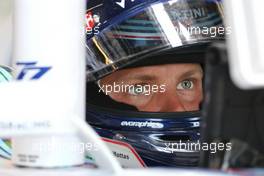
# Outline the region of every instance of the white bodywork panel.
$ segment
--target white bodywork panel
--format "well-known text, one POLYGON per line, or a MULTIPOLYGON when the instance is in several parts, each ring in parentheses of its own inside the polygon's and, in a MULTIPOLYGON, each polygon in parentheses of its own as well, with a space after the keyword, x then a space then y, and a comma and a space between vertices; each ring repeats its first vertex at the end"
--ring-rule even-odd
POLYGON ((13 4, 13 0, 1 0, 0 3, 0 65, 11 66, 11 62, 12 44, 12 20, 13 4))
POLYGON ((264 9, 263 11, 264 2, 260 0, 226 0, 225 3, 226 16, 227 22, 227 26, 231 26, 232 30, 232 34, 227 36, 228 38, 228 50, 230 58, 230 70, 232 78, 236 85, 244 89, 252 89, 257 88, 264 87, 264 22, 263 18, 264 14, 264 9))

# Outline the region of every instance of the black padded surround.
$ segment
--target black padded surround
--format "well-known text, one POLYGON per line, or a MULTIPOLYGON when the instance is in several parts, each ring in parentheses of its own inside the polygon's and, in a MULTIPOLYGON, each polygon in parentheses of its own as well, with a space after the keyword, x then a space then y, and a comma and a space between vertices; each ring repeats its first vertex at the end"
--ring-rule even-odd
MULTIPOLYGON (((229 167, 233 168, 240 167, 257 167, 264 166, 264 120, 264 89, 254 90, 242 90, 235 86, 230 78, 229 69, 227 59, 227 52, 224 44, 219 44, 214 46, 213 46, 207 56, 207 60, 205 72, 207 76, 205 80, 205 99, 203 107, 204 107, 202 115, 204 120, 202 135, 203 141, 209 143, 216 141, 223 142, 228 142, 232 140, 239 141, 235 143, 237 147, 231 152, 230 156, 229 167), (244 146, 245 150, 241 150, 244 146)), ((202 156, 202 161, 201 165, 207 167, 220 168, 224 159, 225 151, 218 151, 215 155, 205 151, 202 156)))

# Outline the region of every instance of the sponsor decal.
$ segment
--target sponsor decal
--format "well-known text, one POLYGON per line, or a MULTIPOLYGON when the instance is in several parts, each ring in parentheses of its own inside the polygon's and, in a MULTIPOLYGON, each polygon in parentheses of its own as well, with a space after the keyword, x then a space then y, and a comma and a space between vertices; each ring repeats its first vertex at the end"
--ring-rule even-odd
MULTIPOLYGON (((115 3, 120 6, 122 8, 126 8, 125 4, 126 5, 125 1, 126 3, 126 0, 120 0, 115 3)), ((127 0, 133 2, 136 0, 127 0)))
POLYGON ((156 128, 160 129, 164 127, 165 126, 161 123, 157 122, 145 121, 146 122, 135 121, 122 121, 121 123, 121 127, 122 126, 137 127, 140 128, 144 127, 158 129, 156 128))
POLYGON ((93 17, 92 12, 88 12, 86 15, 86 19, 85 17, 86 21, 86 31, 90 30, 91 29, 95 26, 95 21, 93 17))
POLYGON ((85 18, 86 24, 85 30, 87 35, 95 34, 95 35, 99 34, 99 29, 101 24, 100 21, 100 15, 98 14, 93 14, 93 12, 92 11, 88 11, 86 14, 85 18))
POLYGON ((17 80, 23 80, 28 76, 26 75, 30 75, 29 78, 31 80, 37 80, 44 76, 51 68, 52 67, 46 66, 37 66, 37 62, 20 62, 16 63, 17 66, 21 66, 22 68, 20 72, 18 73, 17 80))
POLYGON ((107 145, 113 153, 122 166, 122 167, 127 168, 139 168, 146 167, 145 163, 144 162, 135 150, 130 144, 123 142, 106 138, 102 138, 103 141, 106 142, 107 145))

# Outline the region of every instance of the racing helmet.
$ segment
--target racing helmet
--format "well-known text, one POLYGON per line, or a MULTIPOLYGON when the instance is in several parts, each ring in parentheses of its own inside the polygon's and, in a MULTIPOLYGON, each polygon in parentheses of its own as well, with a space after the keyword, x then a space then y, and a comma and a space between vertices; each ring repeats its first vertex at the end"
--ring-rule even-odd
POLYGON ((98 0, 96 1, 87 1, 86 24, 86 53, 87 71, 86 120, 98 133, 107 144, 124 167, 168 166, 175 167, 197 166, 199 162, 199 151, 185 148, 176 148, 168 147, 172 144, 199 142, 200 134, 199 130, 201 117, 200 111, 182 112, 142 112, 131 106, 126 104, 114 101, 110 97, 99 91, 98 81, 108 75, 116 71, 129 68, 176 63, 198 63, 203 65, 204 56, 206 48, 209 44, 215 41, 224 40, 224 36, 230 31, 223 26, 223 13, 222 2, 219 0, 98 0))

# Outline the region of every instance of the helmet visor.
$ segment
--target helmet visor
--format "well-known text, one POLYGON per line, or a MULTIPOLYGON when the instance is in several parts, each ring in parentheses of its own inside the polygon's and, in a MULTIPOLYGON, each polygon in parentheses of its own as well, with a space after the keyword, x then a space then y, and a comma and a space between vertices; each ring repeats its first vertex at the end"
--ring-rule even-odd
POLYGON ((223 25, 223 12, 221 2, 217 1, 193 0, 171 0, 169 1, 164 1, 159 3, 155 3, 148 7, 143 9, 135 9, 130 11, 126 18, 106 28, 99 33, 90 38, 87 38, 86 47, 87 75, 88 81, 97 80, 114 71, 154 53, 174 48, 179 48, 195 44, 207 43, 216 40, 223 39, 227 29, 223 25))

